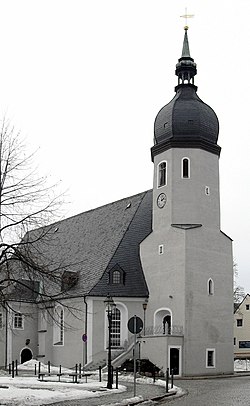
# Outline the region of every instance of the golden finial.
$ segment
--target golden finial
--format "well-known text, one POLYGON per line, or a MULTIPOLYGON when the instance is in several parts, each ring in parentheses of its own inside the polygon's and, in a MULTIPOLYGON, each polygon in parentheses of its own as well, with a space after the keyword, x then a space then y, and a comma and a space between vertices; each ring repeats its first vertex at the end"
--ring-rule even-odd
POLYGON ((185 8, 185 14, 180 16, 181 18, 185 18, 185 23, 184 30, 188 30, 188 28, 189 28, 187 24, 188 18, 192 18, 195 16, 192 14, 187 14, 187 8, 185 8))

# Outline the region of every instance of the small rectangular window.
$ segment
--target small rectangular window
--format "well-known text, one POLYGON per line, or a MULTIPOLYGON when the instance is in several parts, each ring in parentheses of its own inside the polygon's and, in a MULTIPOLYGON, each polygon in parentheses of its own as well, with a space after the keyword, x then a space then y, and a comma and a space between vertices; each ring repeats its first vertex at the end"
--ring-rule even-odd
POLYGON ((250 305, 248 304, 246 304, 246 310, 249 310, 250 305))
POLYGON ((235 346, 236 344, 236 337, 235 336, 233 341, 235 346))
POLYGON ((159 245, 159 255, 163 254, 164 250, 164 246, 163 245, 159 245))
POLYGON ((183 158, 182 161, 182 178, 190 178, 190 162, 189 158, 183 158))
POLYGON ((248 348, 249 350, 250 346, 250 341, 239 341, 239 348, 248 348))
POLYGON ((237 327, 242 327, 243 325, 243 319, 237 319, 237 327))
POLYGON ((23 315, 20 313, 15 313, 14 316, 14 320, 13 325, 14 329, 23 329, 23 315))
POLYGON ((209 368, 214 368, 215 366, 215 350, 213 349, 207 349, 206 352, 206 367, 209 368))

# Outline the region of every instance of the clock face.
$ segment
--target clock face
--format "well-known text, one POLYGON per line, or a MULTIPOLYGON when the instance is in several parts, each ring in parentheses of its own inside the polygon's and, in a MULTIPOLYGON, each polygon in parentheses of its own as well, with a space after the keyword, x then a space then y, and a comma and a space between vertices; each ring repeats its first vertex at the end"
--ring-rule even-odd
POLYGON ((167 197, 165 193, 161 193, 157 198, 157 204, 159 208, 163 208, 165 205, 167 201, 167 197))

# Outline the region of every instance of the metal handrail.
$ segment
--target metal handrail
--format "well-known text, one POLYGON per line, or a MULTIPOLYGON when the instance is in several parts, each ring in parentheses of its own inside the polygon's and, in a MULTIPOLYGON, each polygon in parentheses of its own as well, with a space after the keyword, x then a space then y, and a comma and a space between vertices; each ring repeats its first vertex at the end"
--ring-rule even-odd
POLYGON ((165 331, 163 325, 159 325, 157 326, 149 326, 145 328, 145 336, 152 335, 172 335, 183 336, 183 327, 178 325, 174 325, 170 327, 169 328, 166 324, 165 329, 165 331))

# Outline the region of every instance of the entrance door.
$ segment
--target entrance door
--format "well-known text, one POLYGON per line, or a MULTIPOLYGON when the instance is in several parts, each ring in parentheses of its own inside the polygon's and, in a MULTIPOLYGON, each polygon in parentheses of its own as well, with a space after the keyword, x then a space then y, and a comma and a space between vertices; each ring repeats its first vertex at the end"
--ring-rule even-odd
POLYGON ((179 357, 180 352, 179 348, 170 348, 170 371, 171 373, 173 369, 173 375, 179 375, 180 373, 180 369, 179 365, 180 359, 180 355, 179 357))
POLYGON ((30 349, 28 348, 24 348, 21 353, 21 364, 23 364, 25 362, 30 360, 31 358, 32 360, 32 353, 30 349))

